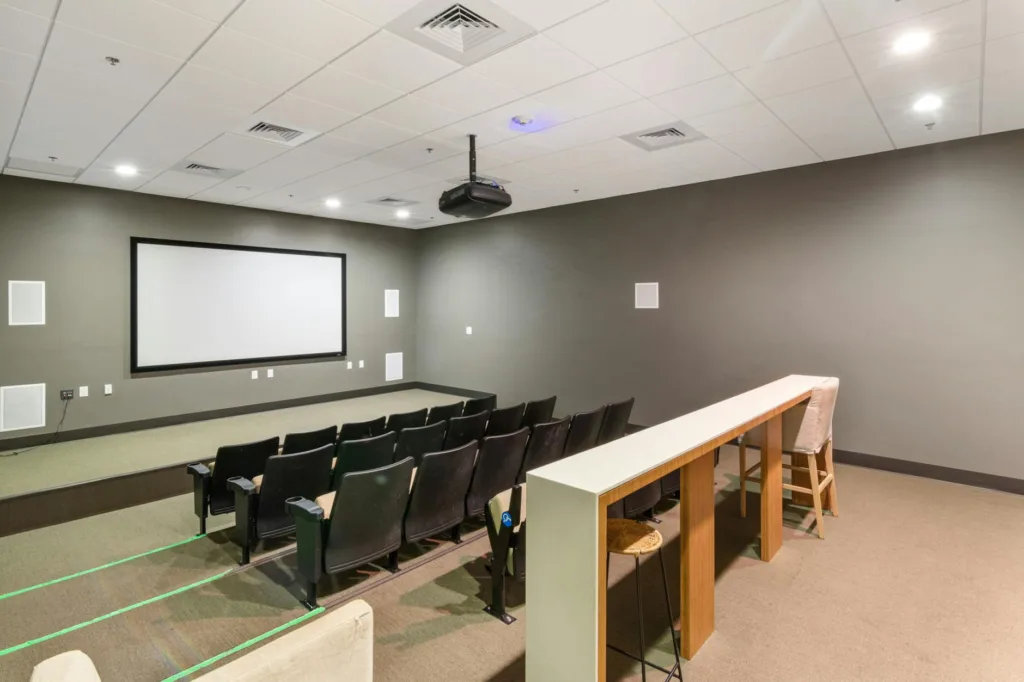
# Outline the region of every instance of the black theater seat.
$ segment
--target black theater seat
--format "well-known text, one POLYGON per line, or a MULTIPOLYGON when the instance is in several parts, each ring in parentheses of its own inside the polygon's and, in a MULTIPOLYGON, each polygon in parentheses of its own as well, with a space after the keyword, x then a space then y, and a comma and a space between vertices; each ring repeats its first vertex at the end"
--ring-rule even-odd
POLYGON ((492 410, 489 416, 485 436, 499 435, 503 435, 514 432, 523 426, 523 419, 526 407, 525 402, 520 404, 508 407, 492 410))
POLYGON ((517 477, 517 483, 525 483, 527 472, 558 460, 562 457, 569 431, 571 420, 568 416, 561 420, 547 423, 538 424, 533 427, 521 469, 517 477))
POLYGON ((384 433, 386 429, 386 418, 382 416, 376 419, 360 422, 354 422, 343 424, 340 430, 338 437, 339 442, 344 441, 356 440, 378 436, 384 433))
POLYGON ((478 443, 474 441, 457 448, 424 455, 416 470, 403 525, 404 542, 412 542, 444 532, 449 532, 454 543, 460 542, 460 526, 464 516, 464 503, 472 476, 478 443))
POLYGON ((444 443, 444 449, 453 449, 471 442, 475 442, 483 438, 487 423, 489 413, 485 411, 474 414, 470 416, 456 417, 449 420, 444 443))
POLYGON ((507 613, 505 605, 505 579, 508 574, 520 581, 525 580, 526 568, 526 485, 524 484, 498 494, 489 500, 485 513, 487 530, 492 550, 492 559, 490 568, 492 587, 492 598, 485 611, 501 620, 507 625, 517 620, 507 613))
POLYGON ((447 427, 446 423, 442 421, 428 426, 422 426, 415 428, 406 428, 399 432, 394 454, 394 461, 400 461, 408 457, 413 457, 418 467, 424 454, 442 450, 447 427))
POLYGON ((298 433, 290 433, 286 435, 281 450, 281 454, 292 454, 316 450, 327 445, 334 445, 337 439, 338 431, 338 426, 332 426, 320 430, 298 433))
POLYGON ((466 518, 482 515, 489 500, 495 495, 512 487, 521 468, 530 432, 526 427, 512 434, 486 437, 481 442, 469 490, 466 496, 466 518))
POLYGON ((464 409, 461 416, 469 416, 484 412, 491 412, 497 407, 497 395, 491 395, 481 398, 475 398, 465 401, 464 409))
POLYGON ((200 521, 200 534, 206 533, 206 520, 208 515, 217 515, 235 511, 235 498, 227 483, 228 479, 238 477, 250 479, 264 473, 268 458, 278 454, 280 440, 277 436, 266 440, 246 444, 223 446, 219 448, 214 462, 209 464, 199 463, 187 465, 187 472, 193 476, 194 498, 194 510, 200 521))
POLYGON ((390 432, 400 432, 405 429, 423 427, 426 423, 428 409, 424 408, 421 410, 405 413, 391 414, 386 421, 385 431, 390 432))

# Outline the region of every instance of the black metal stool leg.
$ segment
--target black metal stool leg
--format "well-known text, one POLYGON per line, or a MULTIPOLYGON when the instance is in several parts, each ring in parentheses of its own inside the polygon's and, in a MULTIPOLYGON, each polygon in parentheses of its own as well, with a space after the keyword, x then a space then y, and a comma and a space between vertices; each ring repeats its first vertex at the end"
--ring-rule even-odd
MULTIPOLYGON (((658 554, 663 580, 663 584, 667 608, 670 634, 672 641, 675 658, 675 666, 674 670, 678 670, 679 675, 679 679, 682 679, 682 673, 679 647, 675 637, 674 621, 672 613, 671 600, 667 582, 667 575, 663 555, 662 548, 658 547, 658 554)), ((673 672, 669 672, 669 678, 673 676, 673 672)))
POLYGON ((642 681, 646 682, 646 671, 645 648, 643 620, 642 595, 641 585, 640 562, 638 554, 635 558, 636 565, 635 569, 637 594, 638 612, 639 638, 640 651, 639 652, 641 665, 642 681))

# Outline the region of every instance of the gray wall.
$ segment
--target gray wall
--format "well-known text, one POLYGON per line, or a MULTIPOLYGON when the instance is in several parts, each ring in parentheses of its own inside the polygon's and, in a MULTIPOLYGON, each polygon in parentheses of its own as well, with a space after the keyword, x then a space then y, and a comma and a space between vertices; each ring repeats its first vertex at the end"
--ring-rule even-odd
POLYGON ((626 396, 637 396, 633 420, 651 425, 791 373, 837 375, 843 382, 834 426, 839 449, 1024 478, 1024 462, 1011 429, 1024 407, 1024 266, 1024 133, 1011 133, 503 217, 475 223, 434 228, 421 235, 417 347, 419 380, 497 391, 502 404, 558 393, 558 413, 587 409, 626 396), (661 310, 633 310, 633 283, 660 281, 661 310))
POLYGON ((72 401, 64 429, 74 429, 361 389, 384 384, 384 353, 403 351, 405 380, 415 380, 416 236, 412 231, 146 195, 1 176, 0 181, 0 278, 4 285, 0 305, 0 386, 46 382, 48 429, 7 432, 0 439, 52 431, 60 414, 59 389, 90 385, 90 397, 72 401), (365 369, 346 370, 343 361, 275 365, 274 379, 251 380, 249 368, 136 378, 130 377, 129 237, 154 237, 348 253, 348 360, 367 362, 365 369), (42 327, 7 327, 7 279, 44 280, 47 284, 47 324, 42 327), (384 288, 401 290, 401 318, 383 318, 384 288), (114 383, 114 396, 102 396, 103 383, 114 383))

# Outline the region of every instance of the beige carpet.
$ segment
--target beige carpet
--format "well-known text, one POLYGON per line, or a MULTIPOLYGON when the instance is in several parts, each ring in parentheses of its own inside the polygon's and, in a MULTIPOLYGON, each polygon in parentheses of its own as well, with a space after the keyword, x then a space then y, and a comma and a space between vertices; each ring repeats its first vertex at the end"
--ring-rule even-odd
MULTIPOLYGON (((801 508, 787 509, 784 547, 770 565, 758 561, 754 551, 758 530, 757 495, 751 495, 751 518, 739 520, 735 449, 726 448, 718 470, 716 632, 692 661, 684 664, 684 678, 692 682, 828 680, 833 681, 1024 681, 1024 572, 1024 497, 848 466, 838 467, 841 518, 826 517, 826 541, 817 540, 801 508)), ((519 621, 507 627, 481 612, 487 583, 481 559, 450 554, 429 568, 438 575, 425 583, 423 573, 400 578, 364 595, 375 611, 375 681, 440 680, 509 682, 525 680, 524 651, 528 606, 513 610, 519 621)), ((635 597, 631 561, 620 557, 612 560, 609 641, 636 650, 635 597)), ((651 656, 663 665, 671 659, 657 561, 643 566, 645 621, 648 638, 661 637, 651 656)), ((672 598, 678 594, 678 516, 675 507, 661 513, 672 598)), ((639 680, 638 669, 620 655, 608 653, 609 680, 639 680)), ((650 670, 649 680, 665 677, 650 670)))

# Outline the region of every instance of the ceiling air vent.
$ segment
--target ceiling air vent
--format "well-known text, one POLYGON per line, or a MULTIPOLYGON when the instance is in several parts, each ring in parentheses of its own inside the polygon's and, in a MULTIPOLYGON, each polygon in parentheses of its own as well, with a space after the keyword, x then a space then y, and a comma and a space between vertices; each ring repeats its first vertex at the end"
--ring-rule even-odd
POLYGON ((227 169, 204 164, 186 159, 173 166, 170 170, 198 176, 210 178, 229 179, 241 174, 242 171, 237 169, 227 169))
POLYGON ((535 33, 530 26, 489 0, 463 0, 453 4, 452 0, 424 0, 387 25, 385 29, 463 65, 470 65, 535 33))
POLYGON ((454 4, 435 16, 427 20, 415 30, 454 49, 461 53, 465 53, 482 45, 503 31, 500 26, 460 4, 454 4))
POLYGON ((245 124, 234 132, 250 137, 291 147, 295 147, 320 135, 319 131, 304 130, 285 121, 270 122, 263 120, 259 114, 249 119, 245 124))
POLYGON ((367 202, 369 204, 394 208, 407 207, 415 204, 419 202, 392 197, 385 197, 367 202))
POLYGON ((652 128, 628 135, 620 138, 647 151, 656 151, 677 146, 706 138, 700 132, 681 122, 670 125, 652 128))

